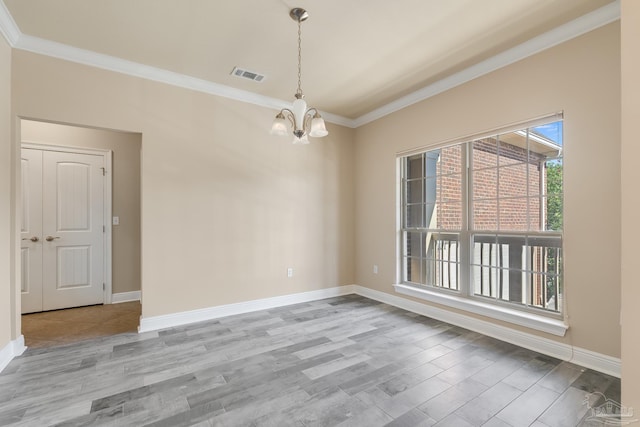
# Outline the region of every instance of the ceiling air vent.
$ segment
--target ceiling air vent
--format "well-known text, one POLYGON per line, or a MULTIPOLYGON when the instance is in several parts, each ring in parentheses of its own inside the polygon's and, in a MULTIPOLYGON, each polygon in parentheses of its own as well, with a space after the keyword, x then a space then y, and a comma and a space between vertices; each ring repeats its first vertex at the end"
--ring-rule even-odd
POLYGON ((262 82, 263 81, 265 77, 264 75, 247 70, 236 67, 234 67, 231 73, 233 75, 237 77, 244 78, 258 82, 262 82))

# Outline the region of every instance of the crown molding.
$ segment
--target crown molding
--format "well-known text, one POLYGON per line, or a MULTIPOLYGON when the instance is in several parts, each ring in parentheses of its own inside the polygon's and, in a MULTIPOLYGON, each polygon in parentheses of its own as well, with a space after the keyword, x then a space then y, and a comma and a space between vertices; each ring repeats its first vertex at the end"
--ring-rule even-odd
POLYGON ((0 32, 4 37, 10 46, 14 47, 21 35, 21 33, 18 27, 3 1, 0 0, 0 32))
MULTIPOLYGON (((290 102, 257 94, 253 92, 237 89, 224 85, 119 58, 90 51, 35 37, 21 33, 3 1, 0 0, 0 31, 9 44, 14 48, 124 74, 252 104, 276 110, 291 106, 290 102)), ((326 121, 351 128, 356 128, 376 120, 501 68, 620 19, 620 0, 616 0, 608 5, 594 11, 488 59, 354 119, 325 112, 321 112, 326 121)))
MULTIPOLYGON (((118 73, 171 85, 178 87, 227 98, 276 110, 290 107, 290 102, 265 96, 252 92, 239 89, 190 76, 91 51, 78 48, 25 34, 21 34, 14 48, 69 61, 118 73)), ((323 116, 327 121, 338 124, 348 126, 352 125, 352 120, 339 116, 322 112, 323 116)))
POLYGON ((421 89, 374 110, 355 119, 353 124, 356 128, 439 94, 484 75, 536 54, 620 19, 620 0, 616 1, 527 41, 517 46, 421 89))

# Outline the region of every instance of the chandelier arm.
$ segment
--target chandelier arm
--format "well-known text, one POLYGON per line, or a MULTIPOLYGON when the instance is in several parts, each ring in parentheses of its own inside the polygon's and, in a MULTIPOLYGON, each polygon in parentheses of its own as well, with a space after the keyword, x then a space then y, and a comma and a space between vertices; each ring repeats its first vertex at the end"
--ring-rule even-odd
POLYGON ((314 112, 318 113, 317 112, 316 108, 311 107, 307 110, 304 115, 304 119, 303 128, 305 132, 305 133, 309 133, 311 126, 311 122, 314 116, 314 112))
POLYGON ((296 129, 295 116, 291 109, 283 108, 281 111, 281 112, 289 121, 291 125, 293 130, 295 130, 296 129))

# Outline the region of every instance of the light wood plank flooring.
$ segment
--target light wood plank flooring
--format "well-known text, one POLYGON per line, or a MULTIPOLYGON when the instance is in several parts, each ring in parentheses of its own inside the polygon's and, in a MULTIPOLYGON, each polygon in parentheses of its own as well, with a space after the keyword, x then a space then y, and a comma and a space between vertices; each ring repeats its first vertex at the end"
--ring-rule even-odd
POLYGON ((417 315, 355 295, 351 295, 236 316, 144 334, 129 333, 43 349, 30 349, 12 361, 0 375, 0 425, 43 426, 77 426, 98 425, 121 426, 395 426, 573 426, 591 423, 589 408, 602 402, 602 394, 619 402, 620 380, 428 318, 417 315))

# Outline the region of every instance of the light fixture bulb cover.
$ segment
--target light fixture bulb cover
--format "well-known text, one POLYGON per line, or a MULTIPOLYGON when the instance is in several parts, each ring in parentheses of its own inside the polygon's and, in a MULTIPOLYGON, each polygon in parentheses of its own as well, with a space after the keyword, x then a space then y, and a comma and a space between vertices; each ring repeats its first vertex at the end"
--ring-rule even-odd
POLYGON ((282 136, 286 136, 287 134, 287 125, 284 117, 282 114, 278 114, 274 120, 272 126, 271 132, 269 132, 273 135, 282 136))
POLYGON ((304 145, 309 144, 310 142, 308 139, 308 138, 307 134, 304 134, 300 137, 294 136, 294 138, 292 142, 295 145, 299 144, 304 145))
POLYGON ((317 114, 312 120, 311 124, 311 128, 308 136, 315 137, 323 137, 329 134, 326 128, 325 123, 323 119, 317 114))

